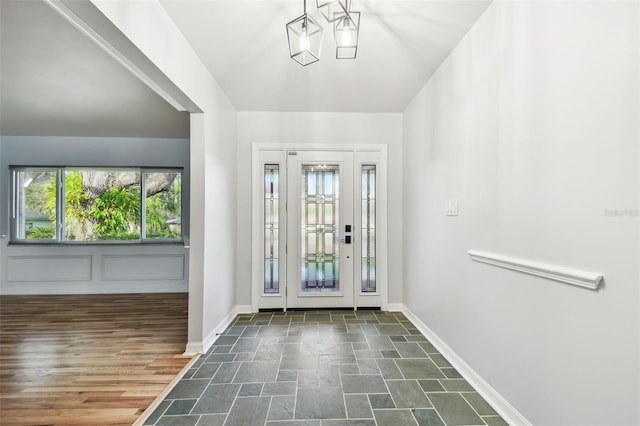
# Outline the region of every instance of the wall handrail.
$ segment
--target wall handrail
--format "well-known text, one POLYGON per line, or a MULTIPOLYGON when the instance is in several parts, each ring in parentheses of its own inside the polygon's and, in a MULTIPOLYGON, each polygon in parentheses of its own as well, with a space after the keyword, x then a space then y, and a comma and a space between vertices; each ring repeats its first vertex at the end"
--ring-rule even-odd
POLYGON ((513 257, 500 255, 474 250, 467 251, 471 260, 540 277, 597 291, 603 279, 603 274, 578 270, 521 259, 513 257))

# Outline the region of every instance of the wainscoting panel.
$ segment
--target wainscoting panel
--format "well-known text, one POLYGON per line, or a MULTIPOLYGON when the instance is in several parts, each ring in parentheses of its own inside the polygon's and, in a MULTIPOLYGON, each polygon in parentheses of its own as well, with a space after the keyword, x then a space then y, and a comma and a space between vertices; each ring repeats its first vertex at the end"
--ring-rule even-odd
POLYGON ((103 255, 102 260, 101 277, 102 281, 144 281, 181 280, 185 280, 185 256, 182 254, 168 254, 164 255, 158 254, 146 255, 103 255))
POLYGON ((68 255, 64 256, 48 255, 37 255, 33 256, 9 256, 7 259, 7 282, 45 282, 92 281, 92 256, 88 255, 68 255))

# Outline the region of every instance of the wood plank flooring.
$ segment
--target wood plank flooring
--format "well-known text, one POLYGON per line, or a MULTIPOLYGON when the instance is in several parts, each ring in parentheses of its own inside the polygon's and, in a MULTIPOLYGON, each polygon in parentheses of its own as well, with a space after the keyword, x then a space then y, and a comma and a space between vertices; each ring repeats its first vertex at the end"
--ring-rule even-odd
POLYGON ((163 294, 80 295, 48 296, 3 296, 0 300, 0 425, 131 425, 144 411, 191 359, 182 356, 187 340, 187 293, 163 294))

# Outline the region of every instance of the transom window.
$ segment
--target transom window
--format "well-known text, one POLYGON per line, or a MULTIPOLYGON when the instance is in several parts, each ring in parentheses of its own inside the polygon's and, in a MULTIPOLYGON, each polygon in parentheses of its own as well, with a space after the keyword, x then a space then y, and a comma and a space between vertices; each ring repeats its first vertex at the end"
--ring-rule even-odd
POLYGON ((12 179, 12 240, 20 242, 108 242, 168 241, 182 240, 182 169, 32 167, 12 167, 11 171, 12 179))

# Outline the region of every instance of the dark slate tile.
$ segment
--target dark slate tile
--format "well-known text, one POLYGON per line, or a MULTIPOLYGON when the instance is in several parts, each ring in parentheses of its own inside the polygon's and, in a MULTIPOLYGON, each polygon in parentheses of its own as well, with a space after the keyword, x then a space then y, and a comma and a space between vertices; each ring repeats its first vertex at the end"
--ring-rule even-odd
POLYGON ((346 333, 342 334, 336 334, 335 337, 335 341, 338 343, 366 343, 365 335, 362 333, 346 333))
POLYGON ((192 379, 188 380, 182 380, 178 382, 168 395, 166 399, 175 399, 198 398, 202 393, 210 381, 207 379, 192 379))
POLYGON ((497 415, 494 409, 477 393, 473 392, 474 393, 462 393, 462 395, 467 401, 476 411, 479 415, 484 416, 488 416, 497 415))
POLYGON ((444 378, 444 376, 438 367, 429 359, 396 359, 394 361, 406 379, 421 379, 444 378))
POLYGON ((144 423, 144 425, 153 425, 156 423, 172 402, 171 400, 166 400, 165 398, 158 406, 154 411, 147 419, 144 423))
POLYGON ((324 388, 341 387, 340 374, 339 365, 335 364, 330 364, 327 366, 321 367, 319 371, 319 386, 324 388))
POLYGON ((275 317, 270 321, 270 325, 286 325, 290 323, 292 318, 290 317, 285 316, 281 316, 279 317, 275 317))
POLYGON ((418 342, 425 342, 429 340, 421 334, 416 334, 418 335, 407 335, 405 336, 407 340, 407 341, 418 342))
POLYGON ((239 390, 240 386, 239 384, 215 384, 207 387, 206 389, 194 407, 192 413, 198 414, 217 413, 227 413, 231 408, 233 402, 239 390))
POLYGON ((205 414, 207 415, 202 415, 196 426, 223 426, 226 418, 228 414, 205 414))
POLYGON ((368 396, 371 406, 374 410, 379 409, 396 408, 392 398, 389 394, 369 394, 368 396))
POLYGON ((400 324, 381 324, 379 325, 375 325, 380 335, 384 335, 389 336, 394 335, 405 335, 409 334, 407 330, 400 324))
POLYGON ((440 418, 437 413, 434 409, 417 409, 413 411, 413 413, 415 418, 419 426, 445 426, 445 425, 440 418))
POLYGON ((360 359, 356 362, 359 369, 355 374, 380 374, 380 369, 379 369, 375 359, 360 359))
POLYGON ((428 396, 440 416, 448 426, 471 425, 485 425, 484 421, 479 417, 473 409, 464 399, 459 393, 429 393, 428 396))
POLYGON ((320 377, 318 370, 300 370, 298 373, 298 388, 315 388, 319 387, 319 383, 320 377))
POLYGON ((182 379, 191 379, 198 369, 199 368, 190 368, 182 377, 182 379))
POLYGON ((401 357, 399 353, 395 350, 382 350, 381 353, 384 359, 385 358, 399 358, 401 357))
POLYGON ((266 382, 274 382, 276 379, 279 361, 256 361, 254 362, 243 362, 239 368, 233 380, 234 383, 266 382))
POLYGON ((253 361, 255 356, 255 352, 241 352, 236 355, 235 361, 241 362, 242 361, 253 361))
POLYGON ((244 383, 246 384, 242 384, 239 392, 238 396, 257 396, 261 394, 263 387, 263 383, 244 383))
POLYGON ((377 426, 399 426, 401 425, 406 426, 411 425, 415 425, 415 421, 413 416, 410 410, 374 410, 374 414, 377 426))
POLYGON ((331 354, 327 355, 319 355, 319 360, 320 369, 329 364, 352 364, 356 363, 356 359, 355 355, 351 354, 331 354))
POLYGON ((419 385, 416 380, 390 380, 386 382, 388 388, 397 408, 431 408, 432 406, 421 387, 419 385))
POLYGON ((236 355, 237 354, 223 354, 213 353, 207 357, 206 360, 207 363, 214 362, 230 362, 234 360, 236 355))
POLYGON ((179 415, 188 414, 196 403, 197 399, 181 399, 179 400, 174 400, 169 407, 165 413, 165 415, 179 415))
POLYGON ((261 342, 261 338, 239 338, 235 344, 230 352, 236 353, 241 352, 256 352, 261 342))
POLYGON ((356 419, 354 420, 326 420, 322 422, 322 426, 376 426, 374 419, 356 419))
POLYGON ((296 382, 273 382, 271 383, 265 383, 262 393, 263 396, 284 395, 296 395, 297 386, 296 382))
POLYGON ((499 416, 484 416, 486 417, 482 417, 488 426, 508 426, 508 423, 503 419, 499 416))
POLYGON ((279 370, 277 375, 277 379, 276 380, 280 382, 283 381, 297 381, 297 372, 292 370, 279 370))
POLYGON ((238 335, 221 335, 223 336, 219 336, 213 344, 216 345, 234 345, 238 339, 238 335))
POLYGON ((241 364, 240 362, 225 362, 220 365, 217 371, 212 380, 212 383, 230 383, 232 380, 241 364))
POLYGON ((389 336, 390 340, 393 342, 406 342, 407 340, 408 339, 404 336, 389 336))
MULTIPOLYGON (((338 365, 340 373, 341 374, 364 374, 360 369, 358 364, 341 364, 339 365, 338 365)), ((376 371, 370 374, 379 374, 379 372, 376 367, 376 371)), ((361 360, 364 362, 368 362, 371 360, 361 360)))
POLYGON ((295 413, 295 419, 335 419, 346 418, 346 414, 343 395, 334 389, 318 389, 311 388, 307 389, 298 389, 295 413))
POLYGON ((355 355, 357 359, 369 359, 382 358, 382 353, 378 350, 360 350, 362 351, 355 350, 355 355))
POLYGON ((264 327, 266 326, 261 327, 256 336, 263 337, 282 337, 287 335, 288 330, 289 326, 283 325, 272 325, 274 326, 264 327))
POLYGON ((319 361, 318 355, 302 355, 298 356, 283 356, 280 365, 280 370, 317 370, 319 367, 319 361))
POLYGON ((348 418, 353 418, 364 419, 373 418, 373 414, 367 396, 363 394, 349 394, 345 396, 345 401, 347 413, 348 418))
POLYGON ((222 345, 220 346, 212 346, 212 349, 214 353, 230 353, 233 346, 227 345, 222 345))
POLYGON ((363 334, 367 336, 374 335, 379 335, 378 329, 377 329, 375 325, 369 324, 360 324, 360 328, 361 328, 363 334))
POLYGON ((437 354, 439 353, 435 347, 428 341, 419 341, 417 342, 426 353, 431 354, 437 354))
POLYGON ((450 392, 457 392, 474 391, 473 387, 464 379, 446 379, 444 380, 440 380, 440 382, 445 389, 450 392))
POLYGON ((223 334, 226 336, 240 336, 245 331, 245 327, 243 326, 233 326, 226 330, 227 331, 223 334))
POLYGON ((331 321, 330 314, 317 314, 307 313, 305 317, 305 321, 306 323, 319 322, 327 322, 331 321))
POLYGON ((350 393, 386 393, 387 391, 384 381, 380 375, 343 375, 342 378, 343 391, 345 394, 350 393))
POLYGON ((293 419, 294 415, 295 403, 295 396, 274 396, 272 399, 270 408, 268 416, 268 420, 288 420, 293 419))
POLYGON ((399 323, 399 321, 392 315, 387 314, 383 313, 384 314, 377 314, 375 315, 377 319, 380 324, 388 324, 399 323))
POLYGON ((257 334, 260 328, 261 327, 253 326, 247 326, 245 330, 242 332, 241 336, 244 338, 255 337, 257 334))
POLYGON ((385 380, 392 379, 403 379, 404 377, 398 368, 394 360, 392 359, 377 359, 376 361, 379 367, 380 371, 385 380))
POLYGON ((195 378, 206 378, 210 379, 214 376, 218 369, 221 363, 205 363, 200 366, 192 377, 195 378))
POLYGON ((430 380, 418 380, 418 382, 424 391, 425 392, 444 392, 445 390, 440 381, 432 379, 430 380))
POLYGON ((271 400, 271 397, 243 397, 236 399, 225 423, 225 426, 263 426, 266 420, 271 400))
POLYGON ((380 350, 385 349, 395 349, 394 345, 389 336, 379 336, 371 335, 366 337, 367 341, 371 349, 376 349, 380 350))
POLYGON ((168 416, 170 417, 163 416, 156 424, 156 426, 195 426, 199 420, 199 416, 195 415, 191 415, 187 416, 168 416))
POLYGON ((441 368, 442 373, 448 378, 452 379, 457 378, 463 378, 461 374, 454 368, 441 368))
POLYGON ((427 355, 416 342, 396 342, 395 346, 397 350, 403 358, 427 358, 427 355))
POLYGON ((318 420, 296 420, 294 421, 279 421, 267 422, 267 426, 321 426, 321 422, 318 420))
POLYGON ((360 351, 367 350, 371 349, 367 343, 361 342, 363 343, 352 343, 352 346, 355 352, 360 351))
POLYGON ((442 354, 432 354, 428 355, 437 366, 442 368, 445 367, 452 367, 452 366, 446 359, 442 354))

